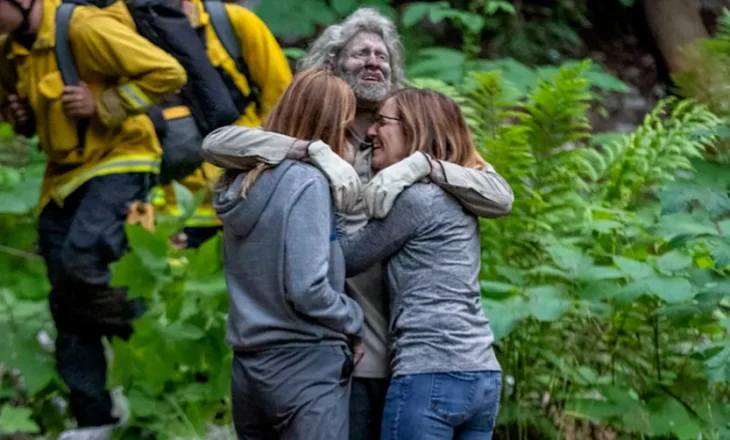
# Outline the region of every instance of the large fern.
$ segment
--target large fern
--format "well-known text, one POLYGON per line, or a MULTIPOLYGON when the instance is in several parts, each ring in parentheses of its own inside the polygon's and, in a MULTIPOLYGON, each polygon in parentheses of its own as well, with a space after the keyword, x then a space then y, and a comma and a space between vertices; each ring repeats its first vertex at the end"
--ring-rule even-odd
POLYGON ((517 103, 509 98, 514 95, 504 87, 498 72, 472 74, 473 84, 469 87, 467 105, 469 114, 476 117, 472 126, 477 144, 484 156, 511 183, 515 196, 512 215, 500 221, 484 222, 483 247, 495 261, 529 267, 538 263, 542 255, 541 237, 567 227, 583 215, 586 208, 585 200, 577 195, 576 189, 586 189, 581 170, 584 165, 574 160, 577 156, 574 151, 588 135, 589 126, 586 116, 589 97, 587 81, 583 75, 590 64, 584 63, 562 69, 548 81, 540 82, 535 91, 526 101, 517 103))
MULTIPOLYGON (((613 304, 613 297, 632 293, 614 258, 621 257, 625 263, 656 274, 648 262, 633 261, 635 252, 654 254, 660 243, 638 216, 637 208, 682 172, 692 172, 692 160, 714 141, 719 118, 702 105, 672 98, 662 101, 633 134, 614 137, 615 142, 605 142, 606 136, 591 136, 586 115, 590 98, 587 77, 589 62, 562 68, 518 102, 504 84, 499 72, 470 73, 467 83, 454 87, 431 81, 423 84, 448 94, 458 101, 470 124, 479 151, 511 185, 516 197, 510 217, 482 222, 482 287, 487 311, 498 339, 496 346, 506 376, 514 379, 503 396, 506 410, 501 416, 501 429, 522 438, 562 437, 595 401, 597 379, 617 379, 600 392, 617 399, 602 405, 612 410, 624 408, 622 397, 635 389, 641 398, 665 403, 673 400, 652 394, 656 388, 654 372, 658 361, 665 378, 677 373, 677 384, 687 383, 700 374, 682 366, 688 356, 672 353, 672 348, 691 339, 688 328, 667 333, 655 350, 646 350, 646 343, 656 337, 655 329, 669 325, 666 317, 657 317, 656 298, 646 303, 635 299, 623 308, 613 304), (640 238, 627 239, 614 225, 637 227, 640 238), (594 225, 607 218, 614 226, 601 231, 594 225)), ((618 412, 616 417, 603 415, 594 417, 620 429, 638 432, 633 420, 618 412)), ((687 283, 683 277, 671 279, 663 273, 657 283, 687 283)), ((647 287, 638 282, 628 285, 636 290, 647 287)), ((645 416, 648 410, 634 405, 638 412, 645 416)), ((593 424, 584 421, 586 430, 593 424)))
POLYGON ((675 98, 667 98, 659 103, 655 109, 646 116, 642 124, 635 132, 618 142, 603 146, 603 155, 586 153, 591 162, 600 173, 595 180, 594 199, 601 205, 625 208, 634 206, 644 200, 644 196, 656 193, 659 188, 674 180, 679 171, 694 171, 690 159, 703 157, 704 150, 712 144, 716 138, 716 129, 721 120, 704 106, 695 104, 690 101, 679 101, 675 98))

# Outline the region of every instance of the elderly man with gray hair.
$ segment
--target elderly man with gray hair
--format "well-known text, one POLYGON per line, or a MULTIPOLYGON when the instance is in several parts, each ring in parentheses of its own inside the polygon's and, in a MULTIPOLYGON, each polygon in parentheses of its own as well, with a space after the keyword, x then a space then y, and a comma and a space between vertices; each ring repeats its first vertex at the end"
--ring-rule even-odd
MULTIPOLYGON (((347 213, 349 230, 358 230, 366 224, 369 217, 381 218, 386 216, 398 195, 408 186, 426 177, 454 196, 465 209, 482 218, 498 218, 509 214, 514 197, 509 185, 487 162, 477 169, 468 169, 448 162, 432 160, 418 152, 373 176, 371 165, 372 146, 366 133, 383 101, 394 91, 405 87, 402 48, 395 24, 374 9, 364 8, 356 11, 340 24, 329 26, 312 45, 307 55, 299 63, 299 69, 327 66, 350 85, 355 93, 358 108, 354 122, 348 132, 348 141, 352 148, 350 162, 354 162, 354 169, 322 143, 296 139, 258 129, 232 126, 219 129, 206 138, 203 147, 205 159, 216 165, 229 169, 248 169, 259 163, 277 164, 285 159, 306 160, 317 166, 329 179, 335 204, 343 212, 347 213), (366 184, 361 194, 360 183, 366 184)), ((361 305, 365 316, 365 354, 354 370, 350 406, 350 439, 378 439, 383 409, 390 376, 387 348, 388 328, 388 297, 382 266, 378 264, 366 272, 347 280, 346 292, 361 305)))

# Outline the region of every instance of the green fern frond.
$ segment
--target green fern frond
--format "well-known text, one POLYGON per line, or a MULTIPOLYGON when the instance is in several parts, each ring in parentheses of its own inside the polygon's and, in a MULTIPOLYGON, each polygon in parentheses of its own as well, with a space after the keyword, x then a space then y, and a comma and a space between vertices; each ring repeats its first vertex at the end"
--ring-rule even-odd
POLYGON ((716 129, 722 121, 705 107, 688 100, 680 101, 675 98, 668 98, 661 101, 653 111, 646 116, 642 124, 632 135, 628 136, 619 148, 621 154, 615 156, 616 149, 606 149, 605 155, 613 159, 604 173, 604 182, 603 189, 600 193, 603 203, 618 202, 620 206, 627 207, 640 201, 642 195, 653 192, 675 179, 676 173, 681 170, 693 171, 690 158, 701 157, 705 147, 716 138, 716 129))

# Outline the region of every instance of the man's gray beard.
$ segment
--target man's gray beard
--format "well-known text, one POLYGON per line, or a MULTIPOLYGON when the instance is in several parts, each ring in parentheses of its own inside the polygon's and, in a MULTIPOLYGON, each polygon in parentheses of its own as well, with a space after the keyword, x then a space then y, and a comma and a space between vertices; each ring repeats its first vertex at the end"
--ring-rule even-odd
POLYGON ((358 106, 369 107, 380 105, 388 96, 390 92, 389 78, 383 78, 386 80, 380 83, 364 84, 360 82, 360 74, 362 70, 348 72, 341 68, 338 68, 336 73, 341 78, 353 89, 356 98, 358 102, 358 106))

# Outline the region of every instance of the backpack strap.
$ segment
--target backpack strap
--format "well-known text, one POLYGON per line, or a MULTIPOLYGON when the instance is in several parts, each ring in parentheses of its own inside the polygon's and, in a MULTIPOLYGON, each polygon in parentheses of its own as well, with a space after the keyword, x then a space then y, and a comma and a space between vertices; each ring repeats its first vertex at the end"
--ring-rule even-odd
POLYGON ((55 52, 57 65, 65 85, 79 85, 79 77, 73 56, 70 49, 69 36, 69 27, 72 15, 76 5, 71 3, 63 3, 56 9, 55 26, 56 24, 55 35, 55 52))
MULTIPOLYGON (((76 5, 72 3, 63 3, 56 9, 55 23, 56 27, 55 32, 55 52, 57 65, 63 81, 65 85, 69 85, 76 86, 80 84, 80 79, 70 47, 69 38, 69 25, 76 5)), ((78 143, 76 149, 80 157, 83 155, 86 133, 89 123, 89 119, 81 119, 77 125, 77 133, 78 143)))
POLYGON ((210 18, 213 29, 228 54, 234 61, 238 69, 246 78, 249 85, 250 93, 253 102, 260 108, 259 93, 259 87, 252 79, 246 63, 242 56, 242 50, 223 2, 219 0, 208 0, 203 1, 204 7, 210 18))

